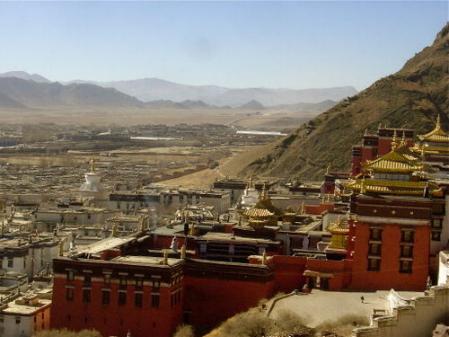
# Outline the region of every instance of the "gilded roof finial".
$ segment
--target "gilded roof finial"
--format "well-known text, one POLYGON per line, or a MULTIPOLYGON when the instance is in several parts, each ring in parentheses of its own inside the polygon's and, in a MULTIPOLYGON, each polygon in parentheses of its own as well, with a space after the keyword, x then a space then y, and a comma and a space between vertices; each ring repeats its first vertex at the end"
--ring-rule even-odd
POLYGON ((437 117, 435 129, 441 129, 441 122, 440 115, 441 114, 437 113, 437 117))
POLYGON ((395 128, 393 136, 391 143, 391 147, 392 151, 396 150, 398 144, 397 139, 397 132, 395 128))
POLYGON ((406 145, 406 141, 405 132, 403 129, 401 141, 400 144, 400 146, 404 146, 406 145))
POLYGON ((365 194, 365 176, 363 176, 360 187, 360 192, 361 194, 365 194))
POLYGON ((305 212, 305 206, 304 201, 302 201, 300 209, 300 213, 302 216, 305 212))
POLYGON ((186 246, 184 243, 181 248, 181 252, 180 255, 181 259, 185 259, 186 257, 186 246))
POLYGON ((117 224, 114 224, 112 228, 111 235, 111 237, 117 237, 118 228, 117 224))
POLYGON ((267 256, 265 248, 262 255, 262 264, 265 265, 267 264, 267 256))
POLYGON ((90 168, 91 172, 95 172, 95 160, 92 158, 90 161, 90 168))
POLYGON ((328 175, 330 171, 331 165, 330 163, 329 163, 326 169, 326 175, 328 175))
POLYGON ((164 248, 163 255, 163 263, 164 265, 168 265, 168 251, 165 249, 164 248))
POLYGON ((267 194, 266 183, 264 183, 262 189, 261 193, 260 194, 260 200, 266 200, 267 198, 267 194))
POLYGON ((61 239, 59 243, 59 256, 63 256, 64 254, 64 243, 65 239, 61 239))

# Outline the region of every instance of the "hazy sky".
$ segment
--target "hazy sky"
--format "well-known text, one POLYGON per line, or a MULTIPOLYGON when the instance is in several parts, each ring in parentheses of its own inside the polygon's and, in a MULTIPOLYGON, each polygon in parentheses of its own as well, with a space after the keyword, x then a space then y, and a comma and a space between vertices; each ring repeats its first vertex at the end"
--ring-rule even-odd
POLYGON ((361 90, 380 77, 398 70, 406 60, 431 42, 448 19, 448 2, 408 2, 179 2, 23 3, 0 2, 0 71, 21 70, 41 74, 53 80, 71 80, 75 79, 110 80, 156 77, 187 84, 214 84, 232 87, 280 87, 301 88, 352 85, 361 90))

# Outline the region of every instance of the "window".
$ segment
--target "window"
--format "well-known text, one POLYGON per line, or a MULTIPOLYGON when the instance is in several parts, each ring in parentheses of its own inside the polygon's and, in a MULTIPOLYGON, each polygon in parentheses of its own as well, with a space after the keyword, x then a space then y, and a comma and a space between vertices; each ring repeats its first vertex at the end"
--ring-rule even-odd
POLYGON ((120 276, 119 281, 119 289, 126 289, 127 285, 127 278, 124 276, 120 276))
POLYGON ((103 290, 102 293, 102 304, 104 305, 108 305, 110 302, 110 291, 103 290))
POLYGON ((20 324, 21 322, 21 317, 20 316, 16 316, 15 319, 16 324, 20 324))
POLYGON ((83 289, 83 302, 86 303, 90 303, 91 299, 91 293, 90 289, 83 289))
POLYGON ((369 247, 369 255, 380 256, 381 254, 381 245, 379 244, 370 244, 369 247))
POLYGON ((135 306, 140 308, 142 307, 143 297, 142 293, 135 293, 135 306))
POLYGON ((329 288, 329 278, 325 277, 326 278, 320 278, 320 289, 328 290, 329 288))
POLYGON ((125 292, 122 291, 118 293, 118 304, 121 305, 125 305, 126 303, 126 292, 125 292))
POLYGON ((433 219, 432 222, 432 227, 435 228, 441 228, 442 226, 442 219, 433 219))
POLYGON ((111 282, 111 274, 104 274, 104 275, 103 279, 104 283, 105 286, 109 286, 111 282))
POLYGON ((85 274, 84 277, 84 286, 91 286, 91 275, 89 274, 85 274))
POLYGON ((413 255, 413 246, 407 245, 402 245, 401 248, 401 257, 412 257, 413 255))
POLYGON ((67 273, 67 281, 73 281, 75 277, 75 274, 73 270, 68 270, 67 273))
POLYGON ((13 268, 14 264, 14 262, 13 257, 8 257, 7 266, 9 268, 13 268))
POLYGON ((151 306, 154 308, 158 308, 160 303, 160 295, 158 294, 152 294, 151 297, 151 306))
POLYGON ((152 283, 152 287, 153 289, 151 290, 155 291, 159 291, 160 285, 160 281, 156 280, 158 281, 153 280, 152 283))
POLYGON ((441 232, 439 231, 432 231, 431 236, 432 241, 440 241, 441 239, 441 232))
POLYGON ((401 241, 403 242, 412 243, 414 240, 414 231, 410 230, 402 230, 401 233, 401 241))
POLYGON ((383 240, 382 239, 382 230, 378 228, 371 228, 370 231, 370 240, 379 241, 383 240))
POLYGON ((368 271, 379 271, 380 269, 380 259, 373 258, 369 258, 368 261, 368 271))
POLYGON ((66 300, 69 301, 73 301, 74 297, 74 289, 72 288, 66 288, 66 300))
POLYGON ((143 279, 141 277, 137 277, 135 280, 135 288, 138 289, 142 289, 143 287, 143 279))
POLYGON ((400 272, 403 273, 412 273, 412 261, 406 260, 401 260, 400 263, 400 272))

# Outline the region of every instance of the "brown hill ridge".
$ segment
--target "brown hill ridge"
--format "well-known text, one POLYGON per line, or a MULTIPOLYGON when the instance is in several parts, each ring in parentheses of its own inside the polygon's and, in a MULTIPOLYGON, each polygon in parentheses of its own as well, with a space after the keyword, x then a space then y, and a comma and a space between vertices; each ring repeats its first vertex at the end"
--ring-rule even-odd
POLYGON ((357 144, 366 129, 373 131, 382 123, 390 127, 403 127, 414 128, 419 132, 426 132, 433 127, 437 114, 441 114, 442 125, 448 130, 449 124, 449 24, 445 25, 431 46, 425 48, 408 61, 400 71, 377 81, 367 89, 352 97, 346 99, 301 127, 281 141, 273 145, 272 149, 251 163, 242 173, 247 176, 252 174, 282 177, 321 178, 328 164, 334 169, 345 170, 349 169, 352 144, 357 144))

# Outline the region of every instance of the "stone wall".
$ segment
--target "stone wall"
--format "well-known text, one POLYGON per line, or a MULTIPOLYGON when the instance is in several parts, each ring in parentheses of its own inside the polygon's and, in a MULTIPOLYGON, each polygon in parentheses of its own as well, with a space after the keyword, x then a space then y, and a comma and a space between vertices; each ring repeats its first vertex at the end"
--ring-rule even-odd
POLYGON ((432 331, 438 323, 447 323, 449 320, 449 285, 433 287, 422 296, 409 300, 402 300, 398 294, 392 290, 388 298, 390 305, 390 310, 388 314, 384 316, 373 318, 371 326, 367 327, 358 328, 353 331, 353 337, 421 337, 432 336, 432 331))

